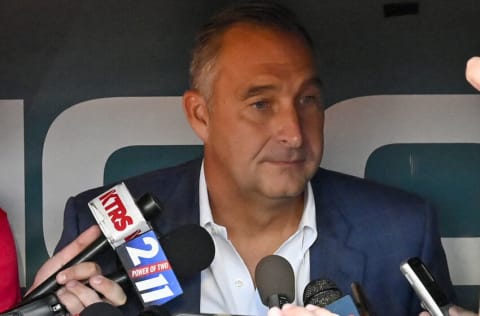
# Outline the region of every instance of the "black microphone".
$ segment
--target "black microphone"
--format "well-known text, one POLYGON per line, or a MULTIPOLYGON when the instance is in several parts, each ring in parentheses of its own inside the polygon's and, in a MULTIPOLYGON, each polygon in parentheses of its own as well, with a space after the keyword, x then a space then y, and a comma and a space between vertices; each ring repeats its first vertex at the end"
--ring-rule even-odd
MULTIPOLYGON (((61 287, 56 281, 56 275, 61 271, 77 264, 91 260, 94 256, 103 251, 110 248, 110 244, 106 237, 103 234, 90 245, 75 257, 68 262, 42 283, 24 297, 23 302, 28 302, 34 299, 57 290, 61 287)), ((136 203, 146 220, 150 220, 152 219, 163 211, 162 204, 153 196, 147 193, 140 197, 136 202, 136 203)))
POLYGON ((194 276, 211 265, 215 255, 215 246, 211 235, 202 227, 196 224, 188 224, 177 228, 173 231, 160 237, 159 240, 176 275, 181 280, 185 280, 194 276))
MULTIPOLYGON (((187 280, 203 270, 209 266, 213 260, 215 255, 215 248, 213 240, 208 232, 201 226, 194 224, 190 224, 178 228, 160 237, 159 241, 175 274, 179 280, 187 280)), ((18 306, 0 315, 5 316, 66 316, 65 308, 59 301, 55 294, 50 293, 43 295, 32 301, 27 302, 23 302, 18 306)), ((106 276, 108 278, 125 287, 130 281, 126 271, 122 270, 106 276)))
POLYGON ((326 309, 341 316, 359 316, 358 310, 353 300, 350 295, 343 296, 342 292, 337 287, 333 281, 324 279, 326 280, 314 280, 307 284, 303 294, 304 305, 312 304, 326 309))
MULTIPOLYGON (((194 224, 188 224, 177 228, 173 231, 159 237, 159 241, 167 256, 168 260, 178 279, 182 281, 189 279, 209 266, 213 260, 215 255, 215 247, 212 239, 209 233, 201 226, 194 224)), ((130 285, 130 280, 126 271, 123 269, 109 274, 104 276, 124 288, 130 285)))
POLYGON ((103 302, 98 302, 88 306, 81 312, 80 312, 79 316, 100 316, 98 315, 105 316, 123 316, 123 314, 119 309, 115 307, 110 304, 103 302))
POLYGON ((284 304, 293 302, 295 298, 295 279, 293 270, 289 262, 283 257, 276 255, 270 255, 263 258, 257 265, 255 271, 255 280, 263 304, 270 308, 275 306, 281 308, 284 304))

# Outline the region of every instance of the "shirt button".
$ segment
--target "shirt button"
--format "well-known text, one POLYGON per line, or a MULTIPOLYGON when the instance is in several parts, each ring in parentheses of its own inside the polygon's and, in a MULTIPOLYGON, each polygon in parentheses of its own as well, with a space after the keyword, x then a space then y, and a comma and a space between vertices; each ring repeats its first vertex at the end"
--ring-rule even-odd
POLYGON ((240 279, 236 279, 234 283, 236 287, 242 287, 243 285, 243 281, 240 279))

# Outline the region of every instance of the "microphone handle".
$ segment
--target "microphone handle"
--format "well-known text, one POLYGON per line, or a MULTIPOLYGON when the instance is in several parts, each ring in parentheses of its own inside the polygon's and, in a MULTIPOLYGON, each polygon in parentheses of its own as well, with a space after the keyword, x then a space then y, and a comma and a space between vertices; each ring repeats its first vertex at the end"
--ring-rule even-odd
MULTIPOLYGON (((22 303, 26 303, 31 302, 38 298, 42 296, 53 292, 59 289, 62 286, 56 282, 56 276, 59 272, 76 264, 90 260, 92 257, 104 249, 109 248, 109 244, 106 238, 102 234, 96 241, 89 246, 81 253, 72 259, 60 269, 27 295, 26 295, 22 301, 22 303)), ((129 284, 130 280, 125 270, 121 269, 122 270, 117 271, 105 276, 106 277, 119 284, 122 286, 129 284)))
POLYGON ((124 269, 121 269, 121 270, 114 272, 105 276, 107 278, 113 281, 118 284, 123 288, 126 285, 130 284, 130 280, 127 273, 124 269))
POLYGON ((55 294, 50 294, 39 298, 32 302, 22 304, 4 313, 0 314, 0 316, 65 316, 68 314, 65 307, 61 304, 55 294))
POLYGON ((288 298, 279 294, 273 294, 267 298, 269 308, 276 307, 282 308, 283 305, 290 302, 289 301, 288 298))
MULTIPOLYGON (((37 297, 28 301, 22 301, 21 305, 18 306, 4 313, 1 313, 0 316, 66 316, 67 314, 66 308, 61 304, 57 297, 55 293, 48 293, 50 294, 37 297)), ((124 270, 121 270, 105 276, 123 287, 130 281, 127 274, 124 270)))
POLYGON ((25 296, 23 302, 28 302, 45 294, 53 292, 59 289, 60 285, 56 281, 56 275, 61 271, 72 266, 82 262, 88 261, 94 256, 105 249, 110 248, 110 244, 104 235, 101 235, 90 245, 83 251, 75 257, 68 262, 36 288, 29 293, 29 294, 25 296))

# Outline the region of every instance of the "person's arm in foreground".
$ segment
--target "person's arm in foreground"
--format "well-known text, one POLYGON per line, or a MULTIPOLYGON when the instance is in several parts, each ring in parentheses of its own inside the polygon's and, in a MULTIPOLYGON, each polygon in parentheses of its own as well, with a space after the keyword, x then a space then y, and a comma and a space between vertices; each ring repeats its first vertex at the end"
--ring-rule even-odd
MULTIPOLYGON (((125 304, 127 299, 125 294, 119 285, 101 275, 101 269, 95 262, 85 262, 63 270, 57 275, 56 279, 58 284, 65 285, 57 291, 57 296, 61 303, 66 307, 70 314, 78 314, 87 306, 97 302, 104 301, 115 306, 119 306, 125 304), (81 282, 87 280, 90 288, 81 282)), ((39 285, 51 275, 62 267, 66 263, 99 237, 101 233, 97 225, 94 225, 82 233, 77 238, 56 254, 46 261, 36 274, 34 282, 29 291, 29 292, 39 285)))
MULTIPOLYGON (((480 91, 480 57, 473 57, 468 60, 466 67, 466 80, 475 88, 480 91)), ((454 306, 449 309, 450 316, 479 316, 480 312, 477 314, 473 312, 469 311, 457 306, 454 306)), ((430 316, 429 312, 423 312, 418 316, 430 316)))
POLYGON ((285 304, 282 308, 274 307, 269 310, 267 316, 339 316, 336 314, 332 313, 325 309, 312 305, 307 305, 306 307, 302 307, 291 304, 285 304))
MULTIPOLYGON (((466 80, 475 88, 480 91, 480 57, 473 57, 468 60, 466 67, 466 80)), ((454 306, 449 309, 450 316, 478 316, 480 313, 480 310, 478 314, 473 312, 469 311, 457 306, 454 306)), ((422 312, 419 316, 428 316, 431 315, 427 312, 422 312)))

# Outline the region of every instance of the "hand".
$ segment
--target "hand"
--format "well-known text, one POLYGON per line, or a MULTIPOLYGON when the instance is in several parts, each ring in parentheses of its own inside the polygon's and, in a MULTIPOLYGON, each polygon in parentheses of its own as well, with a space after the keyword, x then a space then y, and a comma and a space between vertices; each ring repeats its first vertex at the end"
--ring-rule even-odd
MULTIPOLYGON (((95 262, 85 262, 73 266, 64 270, 57 274, 56 279, 58 284, 65 285, 56 292, 57 296, 61 303, 66 307, 70 314, 78 314, 87 306, 97 302, 104 301, 116 306, 124 305, 127 298, 121 287, 114 282, 102 276, 100 267, 95 262), (85 285, 80 281, 88 280, 89 287, 85 285), (103 299, 99 296, 102 295, 103 299)), ((59 269, 99 237, 101 233, 97 225, 94 225, 81 234, 73 241, 63 249, 46 261, 36 274, 34 282, 27 294, 59 269)))
POLYGON ((336 314, 332 313, 325 309, 314 305, 307 305, 306 307, 302 307, 291 304, 285 304, 281 309, 274 307, 269 310, 267 316, 339 316, 336 314))
MULTIPOLYGON (((458 306, 453 306, 449 308, 449 315, 452 316, 477 316, 479 315, 473 312, 469 311, 468 311, 458 306)), ((423 312, 418 315, 420 316, 429 316, 431 315, 427 312, 423 312)))
POLYGON ((466 67, 466 78, 469 83, 475 88, 480 91, 480 57, 473 57, 468 60, 466 67))
POLYGON ((450 308, 449 311, 450 316, 478 316, 478 314, 464 309, 458 306, 454 306, 450 308))

